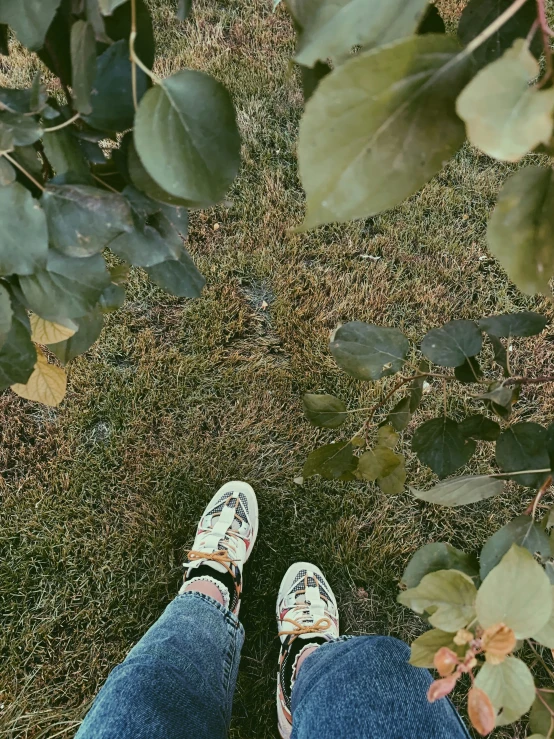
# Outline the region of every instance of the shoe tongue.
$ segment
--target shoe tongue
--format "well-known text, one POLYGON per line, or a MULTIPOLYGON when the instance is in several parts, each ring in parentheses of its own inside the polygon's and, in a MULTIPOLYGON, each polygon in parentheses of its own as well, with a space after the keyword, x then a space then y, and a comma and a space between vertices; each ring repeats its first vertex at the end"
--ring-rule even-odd
POLYGON ((191 565, 190 565, 188 569, 189 573, 195 569, 201 566, 205 566, 209 567, 218 572, 223 573, 227 573, 228 571, 222 564, 215 562, 211 560, 198 560, 191 565))

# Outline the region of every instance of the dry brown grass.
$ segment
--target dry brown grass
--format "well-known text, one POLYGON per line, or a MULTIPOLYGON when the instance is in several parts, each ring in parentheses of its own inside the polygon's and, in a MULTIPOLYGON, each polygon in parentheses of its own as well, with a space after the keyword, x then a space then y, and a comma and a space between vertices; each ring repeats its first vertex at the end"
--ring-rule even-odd
MULTIPOLYGON (((197 518, 214 489, 228 478, 244 478, 255 486, 260 500, 261 534, 246 575, 246 593, 242 613, 247 633, 231 734, 236 739, 275 738, 274 677, 277 654, 273 605, 282 573, 295 559, 312 559, 324 569, 337 593, 344 633, 386 632, 408 639, 423 629, 421 621, 395 603, 399 577, 411 553, 428 541, 442 539, 459 546, 477 548, 491 532, 527 504, 529 495, 512 489, 500 499, 453 512, 421 504, 407 492, 391 500, 372 485, 309 481, 303 488, 293 484, 308 451, 335 434, 311 428, 302 417, 300 398, 305 391, 323 390, 340 395, 352 407, 369 404, 381 389, 349 380, 337 369, 327 350, 328 333, 340 321, 358 319, 400 327, 416 342, 426 330, 455 316, 474 318, 494 312, 547 306, 521 296, 486 252, 483 230, 496 193, 509 170, 466 147, 423 191, 395 210, 363 222, 293 236, 289 229, 300 220, 304 200, 296 175, 295 146, 302 97, 288 61, 293 45, 291 27, 282 9, 273 15, 266 0, 197 1, 192 18, 182 25, 173 20, 173 5, 155 0, 160 55, 157 72, 166 74, 184 65, 207 70, 231 87, 244 140, 242 172, 230 196, 233 206, 192 214, 189 246, 209 282, 202 298, 194 302, 167 297, 134 271, 126 304, 109 322, 96 346, 71 366, 68 399, 54 412, 6 394, 2 398, 2 480, 0 515, 0 703, 0 737, 69 737, 108 673, 162 611, 178 588, 183 552, 190 543, 197 518)), ((517 367, 533 373, 550 367, 553 336, 548 330, 539 340, 522 340, 517 347, 517 367)), ((517 414, 547 420, 552 391, 526 390, 517 414)), ((409 430, 403 443, 412 483, 422 485, 431 478, 409 451, 409 430)), ((428 396, 422 418, 439 408, 443 400, 438 388, 428 396)), ((484 443, 473 468, 486 470, 492 451, 484 443)), ((457 413, 474 406, 451 399, 448 410, 457 413)), ((14 79, 29 81, 15 56, 14 79)), ((521 737, 524 733, 509 728, 497 737, 521 737)))

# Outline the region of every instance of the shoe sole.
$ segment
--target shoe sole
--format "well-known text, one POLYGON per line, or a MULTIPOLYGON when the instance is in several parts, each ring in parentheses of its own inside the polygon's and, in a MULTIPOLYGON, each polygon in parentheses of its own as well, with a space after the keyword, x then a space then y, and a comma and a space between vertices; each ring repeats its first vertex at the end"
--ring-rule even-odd
POLYGON ((246 497, 248 501, 249 517, 252 527, 252 532, 251 543, 244 561, 247 561, 253 549, 257 538, 259 527, 259 511, 257 499, 255 491, 248 483, 241 481, 229 481, 219 488, 219 489, 214 495, 207 507, 208 509, 223 493, 243 493, 246 497))

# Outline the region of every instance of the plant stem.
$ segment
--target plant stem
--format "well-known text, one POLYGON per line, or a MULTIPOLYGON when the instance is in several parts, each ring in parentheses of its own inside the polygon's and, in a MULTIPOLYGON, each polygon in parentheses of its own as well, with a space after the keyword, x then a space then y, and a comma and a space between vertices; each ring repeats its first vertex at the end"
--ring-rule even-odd
POLYGON ((549 675, 551 679, 554 679, 554 674, 548 666, 544 660, 541 654, 537 651, 533 645, 532 641, 529 639, 525 639, 525 640, 541 664, 546 671, 549 675))
POLYGON ((542 87, 552 76, 553 69, 552 60, 552 53, 550 45, 550 38, 551 32, 549 27, 544 4, 544 0, 537 0, 537 5, 538 17, 541 29, 546 66, 545 76, 540 81, 537 87, 542 87))
POLYGON ((42 191, 44 192, 45 189, 43 185, 36 180, 27 170, 14 159, 6 153, 1 154, 14 166, 20 170, 33 184, 42 191))
POLYGON ((537 507, 541 499, 552 483, 552 476, 549 476, 537 492, 534 499, 527 508, 524 513, 524 515, 532 515, 533 519, 535 518, 536 512, 537 507))
POLYGON ((519 377, 516 376, 508 378, 502 382, 503 386, 515 385, 516 384, 527 385, 540 384, 554 382, 554 376, 540 376, 535 378, 519 377))
POLYGON ((80 118, 80 114, 77 113, 69 119, 64 122, 63 123, 53 127, 49 127, 44 129, 45 133, 48 133, 60 130, 65 128, 72 124, 80 118))
POLYGON ((100 183, 109 190, 115 193, 119 193, 119 191, 114 188, 97 176, 95 174, 91 173, 91 175, 94 179, 100 183))
POLYGON ((133 100, 135 111, 138 107, 137 83, 136 74, 136 69, 137 65, 155 84, 161 84, 161 79, 154 74, 137 56, 134 47, 137 34, 136 25, 136 0, 131 0, 131 30, 129 39, 130 59, 132 66, 132 86, 133 100))

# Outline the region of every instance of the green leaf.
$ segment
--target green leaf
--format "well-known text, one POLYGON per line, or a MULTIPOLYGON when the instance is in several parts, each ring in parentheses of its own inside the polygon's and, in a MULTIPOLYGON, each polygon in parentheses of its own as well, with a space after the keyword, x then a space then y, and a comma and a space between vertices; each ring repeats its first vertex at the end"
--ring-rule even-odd
MULTIPOLYGON (((127 144, 127 161, 129 178, 136 188, 154 200, 175 206, 179 206, 188 205, 188 201, 174 196, 168 193, 162 188, 152 179, 143 166, 132 141, 127 144)), ((125 156, 124 150, 122 155, 125 156)))
POLYGON ((337 428, 343 424, 347 417, 346 410, 346 405, 339 399, 331 395, 308 394, 303 395, 303 402, 304 412, 309 421, 316 426, 327 428, 337 428))
POLYGON ((8 275, 12 274, 29 275, 46 263, 48 244, 48 235, 45 215, 38 203, 27 189, 17 182, 13 183, 0 189, 0 218, 2 225, 0 232, 0 275, 8 275))
POLYGON ((551 469, 554 469, 554 423, 551 423, 547 429, 545 440, 545 444, 547 452, 549 456, 551 469))
POLYGON ((551 168, 536 166, 530 166, 518 171, 507 179, 499 194, 495 208, 490 218, 487 230, 487 241, 490 250, 506 271, 510 279, 524 292, 531 295, 538 293, 550 295, 549 281, 554 273, 554 250, 552 242, 552 234, 554 230, 554 174, 551 168))
POLYGON ((552 605, 552 610, 550 618, 544 626, 537 632, 533 635, 533 639, 543 645, 551 649, 554 649, 554 587, 551 587, 552 605))
POLYGON ((467 384, 478 382, 483 376, 483 372, 476 357, 470 357, 464 361, 464 363, 456 367, 454 371, 454 375, 458 381, 467 384))
POLYGON ((528 49, 525 39, 517 39, 512 47, 498 60, 488 65, 474 77, 458 98, 456 106, 457 113, 465 122, 468 137, 471 143, 490 156, 502 161, 516 162, 542 143, 547 144, 551 137, 553 124, 552 115, 554 107, 554 88, 542 90, 528 84, 540 73, 539 65, 528 49))
POLYGON ((407 590, 399 594, 397 601, 420 614, 433 611, 428 620, 431 625, 444 631, 454 632, 466 626, 476 616, 474 607, 477 591, 470 577, 456 570, 452 569, 433 572, 424 576, 418 586, 407 590))
POLYGON ((106 314, 117 311, 124 303, 126 298, 125 290, 123 286, 112 283, 104 290, 98 302, 98 307, 103 314, 106 314))
POLYGON ((0 23, 9 25, 15 33, 18 39, 23 45, 32 50, 38 49, 42 46, 47 31, 55 15, 61 0, 3 0, 0 4, 0 23))
POLYGON ((465 140, 465 129, 454 108, 455 98, 466 82, 469 63, 457 56, 460 49, 455 40, 448 36, 424 35, 409 38, 354 56, 323 79, 307 104, 300 125, 298 149, 299 173, 307 198, 307 211, 302 230, 326 223, 347 221, 371 216, 398 205, 435 175, 465 140))
POLYGON ((402 431, 409 425, 411 418, 410 406, 411 402, 411 398, 410 396, 402 398, 393 408, 388 415, 387 420, 397 431, 402 431))
POLYGON ((92 113, 91 92, 96 73, 96 41, 94 29, 91 24, 78 19, 71 28, 71 52, 73 97, 75 102, 75 109, 82 114, 88 114, 92 113))
POLYGON ((475 579, 478 575, 478 564, 474 555, 469 555, 447 543, 441 542, 435 542, 423 546, 413 555, 402 576, 401 582, 409 588, 417 587, 425 575, 440 570, 457 570, 475 579))
POLYGON ((89 256, 103 250, 111 241, 124 232, 131 233, 134 228, 132 213, 128 203, 122 195, 86 185, 49 185, 44 192, 41 200, 47 220, 51 245, 64 254, 77 257, 89 256))
POLYGON ((12 302, 13 313, 10 330, 6 339, 0 347, 0 389, 4 390, 16 383, 26 383, 33 371, 37 356, 35 346, 31 340, 29 319, 25 310, 19 303, 12 302))
POLYGON ((490 401, 498 406, 501 406, 510 410, 513 399, 513 388, 506 386, 504 386, 500 383, 496 382, 491 384, 487 392, 477 395, 476 398, 481 400, 490 401))
POLYGON ((394 449, 399 439, 398 433, 396 433, 391 425, 384 425, 378 428, 377 435, 377 445, 394 449))
POLYGON ((475 322, 467 320, 455 320, 447 323, 443 326, 432 330, 426 334, 421 343, 421 350, 427 358, 436 364, 447 367, 457 367, 461 365, 468 359, 478 354, 482 347, 482 335, 475 322))
POLYGON ((497 712, 501 711, 497 718, 497 726, 509 724, 515 721, 528 711, 535 698, 535 689, 533 677, 527 665, 517 657, 507 656, 502 663, 496 665, 486 662, 480 670, 475 680, 475 685, 486 693, 497 712))
MULTIPOLYGON (((16 180, 16 173, 13 167, 4 157, 0 157, 0 186, 4 187, 10 184, 16 180)), ((0 148, 1 150, 1 143, 0 148)))
POLYGON ((504 481, 488 476, 461 476, 438 484, 426 491, 416 489, 412 487, 410 489, 416 498, 432 503, 452 507, 470 504, 498 495, 504 490, 504 481))
POLYGON ((357 321, 353 321, 345 324, 338 328, 331 339, 330 350, 338 365, 348 374, 356 379, 367 380, 376 380, 395 373, 402 369, 405 357, 409 349, 408 339, 397 329, 380 327, 357 321))
MULTIPOLYGON (((525 38, 529 32, 537 16, 536 8, 533 3, 526 3, 491 36, 473 52, 473 58, 478 66, 482 66, 491 62, 498 58, 519 38, 525 38)), ((512 0, 470 0, 462 13, 458 27, 458 35, 463 44, 467 45, 475 38, 512 4, 512 0)), ((538 57, 542 54, 542 43, 540 39, 540 34, 535 34, 535 40, 531 47, 534 54, 538 57)))
POLYGON ((163 213, 158 212, 144 219, 135 211, 133 215, 134 229, 120 235, 108 244, 111 250, 121 258, 134 265, 144 267, 150 267, 168 260, 179 260, 183 250, 183 241, 175 229, 163 213))
MULTIPOLYGON (((513 472, 528 470, 550 469, 550 461, 546 446, 546 429, 535 422, 521 422, 513 425, 499 436, 496 443, 496 462, 504 472, 513 472)), ((505 479, 513 479, 519 484, 526 487, 538 488, 548 478, 549 472, 511 475, 505 475, 505 479)))
POLYGON ((552 609, 551 585, 543 569, 526 549, 514 543, 497 566, 492 569, 483 582, 478 592, 476 604, 477 615, 480 625, 485 629, 496 624, 503 623, 512 628, 516 636, 521 639, 531 637, 541 629, 549 620, 552 609))
POLYGON ((542 332, 548 321, 547 317, 538 313, 529 311, 521 311, 523 312, 512 314, 504 314, 483 318, 478 321, 479 327, 491 337, 505 338, 515 336, 527 337, 536 335, 542 332))
POLYGON ((237 173, 240 161, 240 140, 231 99, 226 89, 218 82, 204 73, 191 70, 183 70, 165 79, 146 94, 140 104, 135 119, 134 139, 136 150, 145 169, 160 187, 172 195, 184 200, 192 206, 211 205, 222 199, 237 173))
POLYGON ((56 174, 59 175, 70 173, 86 182, 94 182, 91 177, 88 164, 80 146, 76 138, 66 129, 64 129, 48 133, 48 129, 45 129, 43 140, 44 153, 56 174))
POLYGON ((11 135, 13 141, 16 146, 25 146, 33 144, 42 136, 43 130, 37 121, 31 116, 3 111, 0 114, 0 133, 3 137, 11 135))
POLYGON ((492 346, 494 355, 494 360, 503 371, 504 377, 509 377, 510 373, 508 365, 507 353, 506 349, 500 340, 495 336, 489 333, 489 340, 492 346))
POLYGON ((414 33, 425 12, 428 0, 355 0, 326 0, 307 2, 303 0, 288 0, 288 5, 299 29, 296 59, 297 63, 311 67, 319 60, 331 59, 336 65, 349 57, 354 46, 365 50, 386 44, 414 33))
POLYGON ((0 283, 0 347, 3 345, 7 338, 11 328, 12 324, 13 311, 12 309, 10 295, 7 289, 0 283))
POLYGON ((435 4, 429 4, 421 21, 416 32, 421 35, 429 33, 442 34, 446 33, 446 29, 445 24, 435 4))
POLYGON ((434 657, 437 651, 442 647, 447 647, 455 652, 461 649, 453 641, 455 634, 435 629, 431 629, 421 635, 412 642, 411 647, 411 653, 409 663, 414 666, 430 669, 434 667, 434 657))
POLYGON ((537 732, 546 736, 551 732, 551 726, 553 722, 551 717, 551 713, 545 705, 545 702, 554 713, 554 694, 546 692, 541 692, 541 698, 536 697, 531 710, 529 724, 532 731, 537 732))
POLYGON ((69 339, 49 346, 50 351, 54 354, 63 365, 85 352, 92 346, 99 336, 102 330, 104 317, 100 310, 96 309, 90 313, 74 320, 78 327, 77 331, 69 339))
MULTIPOLYGON (((420 405, 423 395, 423 386, 427 378, 425 376, 415 377, 409 387, 410 395, 410 413, 414 413, 420 405)), ((426 360, 422 360, 419 365, 419 370, 421 373, 425 373, 429 371, 429 365, 426 360)))
POLYGON ((191 11, 192 7, 192 0, 179 0, 178 6, 176 14, 177 19, 181 21, 185 21, 191 11))
POLYGON ((99 0, 100 9, 103 15, 111 15, 115 9, 129 0, 99 0))
POLYGON ((326 479, 332 480, 340 478, 344 473, 352 472, 356 469, 357 459, 353 454, 353 449, 351 443, 337 442, 319 448, 311 452, 306 460, 303 470, 303 474, 304 480, 317 474, 326 479))
POLYGON ((499 424, 481 414, 475 414, 464 419, 459 425, 460 431, 465 438, 472 438, 477 440, 494 441, 497 439, 501 432, 499 424))
POLYGON ((523 547, 533 554, 538 554, 543 558, 548 558, 550 554, 550 540, 545 531, 529 516, 521 514, 493 534, 486 542, 481 551, 480 558, 480 577, 484 580, 491 570, 496 567, 513 544, 523 547))
POLYGON ((397 454, 396 456, 399 462, 387 476, 378 477, 377 482, 382 492, 387 495, 396 495, 403 492, 406 479, 405 459, 403 455, 397 454))
POLYGON ((146 268, 146 271, 152 281, 165 290, 173 295, 180 297, 196 298, 200 296, 206 281, 195 265, 187 251, 183 248, 178 259, 169 259, 146 268))
POLYGON ((104 21, 99 8, 98 0, 85 0, 86 14, 87 21, 92 25, 95 35, 96 40, 102 43, 111 43, 111 39, 107 36, 104 21))
POLYGON ((460 429, 459 424, 445 415, 426 422, 417 428, 412 438, 412 450, 423 464, 427 465, 441 478, 449 475, 468 462, 475 450, 475 442, 471 440, 466 440, 460 429))
POLYGON ((400 457, 389 448, 384 446, 379 446, 372 450, 368 450, 360 456, 356 473, 356 477, 363 480, 370 481, 375 481, 377 478, 389 476, 397 466, 398 467, 401 461, 400 457))
POLYGON ((34 312, 41 317, 55 322, 68 318, 72 319, 84 316, 93 309, 105 288, 110 285, 110 278, 104 260, 100 254, 79 258, 66 256, 50 249, 46 269, 38 270, 32 275, 20 277, 20 285, 28 306, 34 312))
MULTIPOLYGON (((83 119, 91 126, 100 130, 110 132, 123 131, 132 127, 135 115, 132 92, 131 61, 130 63, 128 42, 124 40, 119 40, 106 49, 96 60, 96 69, 91 96, 92 111, 91 115, 84 115, 83 119)), ((142 70, 137 69, 137 99, 141 99, 148 87, 148 79, 142 70)))

